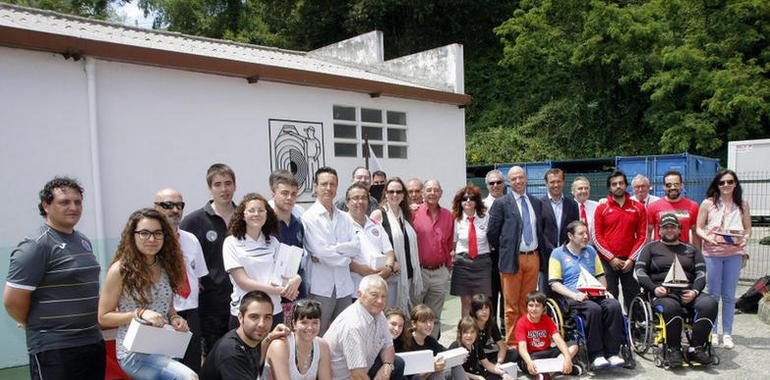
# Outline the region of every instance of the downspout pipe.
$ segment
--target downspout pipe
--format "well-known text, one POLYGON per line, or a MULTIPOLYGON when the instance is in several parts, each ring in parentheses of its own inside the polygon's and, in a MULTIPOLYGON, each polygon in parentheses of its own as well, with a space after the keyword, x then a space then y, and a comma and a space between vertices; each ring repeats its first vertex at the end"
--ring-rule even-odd
POLYGON ((96 59, 89 57, 84 57, 85 63, 85 70, 87 83, 88 113, 89 141, 91 165, 91 174, 93 182, 94 215, 95 219, 95 228, 96 236, 94 237, 96 244, 95 251, 97 252, 103 271, 107 264, 104 222, 103 201, 102 185, 100 163, 99 136, 96 88, 96 59))

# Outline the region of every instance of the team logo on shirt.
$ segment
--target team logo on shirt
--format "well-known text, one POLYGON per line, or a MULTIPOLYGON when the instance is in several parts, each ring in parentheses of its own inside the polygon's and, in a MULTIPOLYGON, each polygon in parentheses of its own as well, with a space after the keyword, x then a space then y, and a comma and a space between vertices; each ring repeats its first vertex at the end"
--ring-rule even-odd
POLYGON ((191 264, 191 267, 194 271, 196 268, 196 263, 193 259, 190 264, 191 264))
POLYGON ((485 225, 479 225, 478 228, 482 230, 484 230, 488 227, 485 225))
POLYGON ((92 251, 92 247, 89 241, 84 239, 82 239, 81 242, 81 244, 85 250, 90 251, 92 251))
POLYGON ((218 236, 217 232, 213 230, 209 230, 206 234, 206 238, 209 242, 213 242, 217 240, 218 236))
POLYGON ((376 229, 372 229, 371 232, 371 234, 375 237, 379 237, 380 231, 376 229))

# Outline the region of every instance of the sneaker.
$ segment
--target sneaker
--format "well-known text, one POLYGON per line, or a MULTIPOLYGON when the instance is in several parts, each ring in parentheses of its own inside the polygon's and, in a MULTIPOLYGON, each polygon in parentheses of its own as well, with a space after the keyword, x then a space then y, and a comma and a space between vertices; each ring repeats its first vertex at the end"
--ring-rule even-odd
POLYGON ((668 358, 668 362, 669 366, 673 368, 676 367, 680 367, 683 365, 684 359, 682 354, 681 349, 677 348, 674 349, 670 348, 667 350, 668 358))
POLYGON ((603 368, 609 366, 610 364, 607 360, 607 359, 601 356, 599 356, 594 359, 592 364, 594 368, 599 369, 599 368, 603 368))
POLYGON ((723 347, 727 349, 731 349, 734 348, 734 343, 732 339, 731 335, 724 335, 723 338, 723 347))
POLYGON ((579 364, 573 364, 572 368, 572 372, 568 375, 573 376, 580 376, 584 372, 582 366, 579 364))
POLYGON ((712 360, 711 356, 706 351, 704 347, 696 347, 693 352, 688 352, 687 357, 688 355, 688 361, 693 361, 702 364, 711 364, 712 360))
POLYGON ((716 346, 715 347, 719 345, 719 335, 715 333, 711 335, 713 336, 712 337, 711 342, 712 346, 716 346))
POLYGON ((623 359, 617 355, 614 355, 610 357, 609 356, 608 361, 611 366, 620 366, 624 364, 626 364, 625 363, 624 359, 623 359))

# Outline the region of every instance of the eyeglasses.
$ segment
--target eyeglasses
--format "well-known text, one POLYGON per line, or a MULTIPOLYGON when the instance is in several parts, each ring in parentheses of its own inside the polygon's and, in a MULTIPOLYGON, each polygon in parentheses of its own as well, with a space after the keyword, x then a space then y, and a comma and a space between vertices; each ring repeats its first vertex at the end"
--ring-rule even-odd
POLYGON ((352 201, 360 202, 364 201, 368 201, 368 197, 354 196, 355 197, 350 197, 349 200, 352 201))
POLYGON ((486 184, 492 186, 499 185, 503 184, 503 181, 499 180, 500 181, 491 181, 486 184))
POLYGON ((470 201, 474 201, 475 203, 475 197, 471 196, 463 196, 461 199, 461 201, 465 202, 470 201))
POLYGON ((393 195, 399 195, 404 193, 404 191, 402 190, 387 190, 387 193, 393 195))
POLYGON ((736 183, 734 179, 733 181, 732 179, 730 180, 723 180, 719 181, 719 185, 721 186, 728 185, 734 185, 736 183))
POLYGON ((139 230, 133 232, 138 235, 141 240, 149 240, 151 236, 152 237, 156 240, 163 240, 165 236, 164 232, 161 230, 152 231, 146 230, 139 230))
POLYGON ((185 206, 185 202, 178 202, 164 201, 162 202, 154 202, 154 204, 166 210, 170 210, 176 207, 176 208, 180 210, 180 211, 184 209, 185 206))

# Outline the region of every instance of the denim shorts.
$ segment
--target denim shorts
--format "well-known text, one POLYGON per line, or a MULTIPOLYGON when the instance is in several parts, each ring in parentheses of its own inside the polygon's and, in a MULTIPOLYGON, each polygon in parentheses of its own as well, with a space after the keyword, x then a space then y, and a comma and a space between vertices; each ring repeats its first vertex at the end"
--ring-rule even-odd
POLYGON ((183 364, 165 356, 159 355, 153 355, 133 352, 129 352, 123 359, 119 361, 121 366, 126 373, 131 377, 138 380, 187 380, 192 379, 195 374, 192 370, 183 364))

